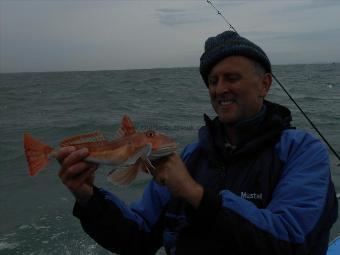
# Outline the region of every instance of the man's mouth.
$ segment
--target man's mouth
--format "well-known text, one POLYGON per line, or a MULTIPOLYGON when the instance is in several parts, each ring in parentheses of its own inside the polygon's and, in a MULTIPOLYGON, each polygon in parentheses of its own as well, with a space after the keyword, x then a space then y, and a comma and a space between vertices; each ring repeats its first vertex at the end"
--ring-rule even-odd
POLYGON ((219 105, 224 106, 231 105, 229 104, 235 103, 235 100, 231 99, 219 99, 218 102, 219 105))

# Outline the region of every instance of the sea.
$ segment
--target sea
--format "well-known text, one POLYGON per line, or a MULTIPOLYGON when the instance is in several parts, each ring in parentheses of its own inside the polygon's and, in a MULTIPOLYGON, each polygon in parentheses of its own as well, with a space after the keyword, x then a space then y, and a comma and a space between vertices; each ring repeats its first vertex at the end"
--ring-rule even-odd
MULTIPOLYGON (((74 199, 57 176, 59 164, 53 161, 46 170, 33 177, 29 177, 23 149, 23 134, 26 132, 55 148, 62 138, 86 132, 102 131, 108 139, 114 137, 122 117, 126 114, 132 119, 137 129, 142 130, 151 128, 165 133, 176 139, 181 149, 187 144, 197 140, 197 131, 203 124, 203 113, 212 117, 216 116, 210 104, 207 88, 202 81, 197 68, 169 68, 159 69, 106 71, 25 73, 16 73, 0 74, 0 254, 23 254, 32 255, 55 254, 85 255, 94 254, 111 254, 97 244, 83 232, 78 220, 72 216, 74 199)), ((273 67, 275 75, 336 151, 340 155, 340 64, 283 65, 273 67)), ((141 175, 130 185, 126 187, 117 186, 107 181, 106 176, 111 169, 107 167, 101 167, 97 172, 95 184, 113 192, 128 204, 141 196, 144 188, 151 177, 146 175, 141 175)), ((317 134, 278 84, 274 82, 267 99, 289 107, 293 115, 293 126, 317 134)), ((340 163, 330 151, 331 168, 333 180, 338 194, 340 191, 340 163)), ((331 239, 340 235, 340 219, 332 228, 331 239)), ((158 254, 165 254, 161 249, 158 254)))

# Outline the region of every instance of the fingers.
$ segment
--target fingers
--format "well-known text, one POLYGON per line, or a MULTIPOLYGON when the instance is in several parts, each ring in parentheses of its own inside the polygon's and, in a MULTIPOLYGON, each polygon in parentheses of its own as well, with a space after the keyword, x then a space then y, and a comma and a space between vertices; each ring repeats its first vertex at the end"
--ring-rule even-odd
POLYGON ((83 171, 84 172, 89 170, 94 167, 88 163, 82 161, 74 164, 67 168, 67 173, 64 174, 66 178, 71 179, 77 178, 78 176, 82 175, 83 171))
POLYGON ((59 150, 56 156, 56 158, 59 162, 61 164, 66 157, 71 153, 74 151, 75 151, 75 147, 71 146, 67 147, 64 147, 59 150))
POLYGON ((77 150, 68 155, 64 160, 62 164, 63 167, 68 167, 82 160, 88 156, 89 152, 87 148, 83 148, 78 150, 77 150))
POLYGON ((172 158, 174 155, 175 154, 173 154, 157 159, 153 161, 152 162, 153 165, 156 169, 163 168, 161 167, 168 163, 172 158))
POLYGON ((91 186, 93 182, 94 178, 94 173, 97 168, 97 164, 88 163, 83 160, 88 156, 89 152, 87 148, 84 148, 77 150, 73 147, 67 147, 60 149, 56 156, 58 160, 61 164, 61 168, 58 174, 63 184, 68 187, 72 191, 76 191, 80 187, 86 184, 91 186))
POLYGON ((163 169, 157 169, 154 174, 154 179, 157 183, 161 185, 165 185, 166 183, 167 176, 165 175, 167 175, 166 170, 166 168, 161 168, 163 169))
POLYGON ((156 163, 156 168, 153 174, 155 181, 160 184, 163 185, 174 187, 174 190, 178 190, 176 189, 181 186, 185 181, 186 180, 192 179, 184 163, 180 157, 176 154, 173 154, 164 159, 161 160, 156 163))
POLYGON ((92 164, 81 161, 73 165, 68 168, 62 170, 59 174, 60 177, 65 186, 67 186, 70 190, 74 191, 76 190, 81 186, 85 184, 91 185, 93 181, 94 177, 93 175, 97 168, 97 165, 92 164))
MULTIPOLYGON (((79 150, 74 150, 70 149, 63 151, 61 150, 58 154, 57 156, 58 160, 61 159, 61 166, 62 166, 59 172, 59 176, 65 175, 64 174, 66 170, 67 172, 70 167, 79 163, 88 156, 88 152, 89 153, 87 148, 83 148, 79 150), (65 156, 66 154, 66 158, 65 156)), ((67 148, 71 148, 69 147, 65 147, 65 149, 67 148)))
POLYGON ((152 161, 153 166, 157 169, 166 162, 167 157, 163 158, 155 160, 152 161))
POLYGON ((83 162, 85 161, 81 161, 74 164, 69 167, 62 167, 58 174, 60 178, 64 181, 76 179, 80 176, 87 172, 91 170, 95 171, 97 169, 97 165, 91 163, 83 162))
POLYGON ((95 165, 87 169, 87 171, 83 172, 84 173, 80 175, 77 180, 71 183, 70 189, 72 190, 76 190, 85 183, 90 184, 87 182, 90 182, 92 184, 94 177, 94 173, 97 169, 97 165, 96 167, 95 165))
POLYGON ((157 161, 154 165, 156 167, 154 171, 153 172, 153 176, 156 182, 159 184, 164 186, 166 184, 167 174, 167 169, 169 168, 168 163, 169 158, 167 157, 168 158, 164 158, 157 161))
POLYGON ((166 179, 164 178, 159 178, 155 179, 157 183, 163 186, 167 185, 166 184, 166 179))

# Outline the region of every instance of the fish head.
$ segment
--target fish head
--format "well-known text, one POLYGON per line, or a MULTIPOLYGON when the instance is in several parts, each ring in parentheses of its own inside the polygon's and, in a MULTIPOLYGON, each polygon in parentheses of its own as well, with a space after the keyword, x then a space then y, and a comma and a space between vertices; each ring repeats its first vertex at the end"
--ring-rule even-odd
POLYGON ((176 151, 178 145, 175 141, 175 140, 168 136, 162 133, 152 130, 147 130, 142 133, 143 137, 144 143, 148 143, 152 145, 152 150, 151 155, 155 155, 164 156, 169 155, 176 151))

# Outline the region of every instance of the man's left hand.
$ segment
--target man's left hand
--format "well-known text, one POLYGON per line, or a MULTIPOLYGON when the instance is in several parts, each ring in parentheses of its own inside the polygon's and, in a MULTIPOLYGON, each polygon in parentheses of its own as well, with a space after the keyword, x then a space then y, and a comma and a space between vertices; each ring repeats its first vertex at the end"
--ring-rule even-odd
POLYGON ((155 163, 156 169, 154 172, 154 177, 157 182, 168 187, 171 193, 175 196, 182 197, 190 203, 196 208, 198 207, 201 201, 203 194, 203 187, 194 180, 190 175, 183 161, 176 153, 170 156, 155 163))

